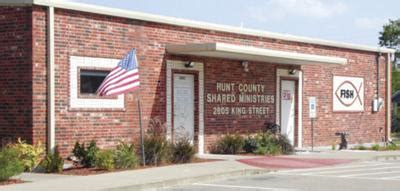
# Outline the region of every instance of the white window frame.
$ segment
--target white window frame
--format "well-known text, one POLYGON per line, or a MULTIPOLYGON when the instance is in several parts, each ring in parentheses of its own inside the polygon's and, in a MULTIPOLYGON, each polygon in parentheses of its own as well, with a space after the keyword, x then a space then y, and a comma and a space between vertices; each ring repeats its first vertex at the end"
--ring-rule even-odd
POLYGON ((119 61, 118 59, 100 58, 90 57, 70 56, 70 61, 69 84, 69 105, 70 109, 125 109, 124 100, 124 94, 117 96, 117 99, 88 98, 78 98, 79 93, 78 82, 79 68, 85 67, 90 68, 95 68, 95 67, 108 69, 112 69, 116 67, 119 61))

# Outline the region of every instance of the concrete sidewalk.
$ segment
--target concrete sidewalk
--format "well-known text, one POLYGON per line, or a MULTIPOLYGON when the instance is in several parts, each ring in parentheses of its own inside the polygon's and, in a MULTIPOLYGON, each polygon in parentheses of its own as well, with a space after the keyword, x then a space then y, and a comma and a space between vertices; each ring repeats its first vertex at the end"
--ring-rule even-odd
POLYGON ((222 161, 208 162, 189 164, 174 165, 161 167, 126 171, 87 176, 76 176, 26 173, 21 176, 22 180, 34 181, 26 183, 4 186, 0 187, 0 190, 9 191, 17 191, 24 190, 35 191, 58 190, 56 191, 86 190, 90 191, 97 190, 152 190, 174 186, 193 183, 193 182, 210 181, 220 179, 233 177, 266 173, 267 170, 246 165, 232 160, 222 161))
MULTIPOLYGON (((236 160, 260 158, 268 161, 267 157, 259 156, 237 155, 201 155, 200 158, 219 159, 223 161, 218 161, 188 164, 175 165, 153 168, 142 169, 117 172, 87 176, 77 176, 63 175, 45 174, 25 173, 19 178, 30 182, 20 184, 1 186, 0 190, 9 191, 18 191, 23 190, 36 191, 57 190, 57 191, 86 190, 153 190, 197 182, 210 181, 241 176, 265 173, 269 172, 269 169, 252 166, 241 163, 236 160)), ((320 152, 300 152, 295 155, 285 156, 300 159, 305 159, 309 158, 318 159, 340 159, 363 160, 400 160, 400 151, 387 151, 383 152, 367 151, 322 151, 320 152)))

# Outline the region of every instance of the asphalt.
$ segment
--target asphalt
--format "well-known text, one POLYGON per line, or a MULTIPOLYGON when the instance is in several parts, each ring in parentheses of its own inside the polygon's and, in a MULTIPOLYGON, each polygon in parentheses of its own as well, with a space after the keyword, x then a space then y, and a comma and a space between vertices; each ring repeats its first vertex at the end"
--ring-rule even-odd
POLYGON ((360 161, 349 164, 334 166, 327 166, 318 168, 287 170, 280 170, 266 174, 248 177, 241 177, 225 180, 193 183, 189 185, 167 189, 169 191, 200 191, 213 190, 217 191, 256 190, 297 191, 301 191, 305 190, 310 191, 381 191, 395 191, 399 190, 400 184, 400 161, 360 161))
MULTIPOLYGON (((248 164, 238 161, 243 160, 269 161, 271 158, 252 156, 216 155, 202 155, 201 158, 217 159, 221 159, 220 161, 166 166, 162 167, 133 170, 86 176, 76 176, 47 174, 25 173, 18 178, 30 182, 20 184, 1 186, 0 190, 12 191, 23 190, 36 191, 57 190, 61 191, 80 190, 156 190, 160 189, 173 188, 177 186, 188 185, 218 181, 222 181, 231 178, 238 178, 238 184, 243 177, 247 180, 258 177, 280 177, 280 176, 306 180, 314 178, 310 176, 282 174, 274 174, 277 169, 267 165, 260 166, 252 164, 248 164)), ((352 160, 351 164, 359 162, 372 162, 393 161, 400 160, 400 152, 381 152, 327 151, 322 152, 302 152, 295 155, 283 157, 294 159, 301 164, 306 163, 310 163, 310 159, 318 161, 325 159, 329 161, 344 160, 352 160)), ((335 167, 339 165, 330 163, 318 167, 322 168, 335 167)), ((317 179, 336 178, 343 179, 343 177, 332 177, 318 176, 317 179)), ((288 160, 281 162, 282 163, 288 163, 288 160)), ((396 180, 383 180, 386 181, 398 181, 396 180)), ((273 159, 279 161, 279 157, 273 159)), ((346 165, 342 163, 338 166, 346 165)), ((247 185, 244 181, 243 185, 247 185)), ((291 167, 285 169, 291 169, 291 167)))

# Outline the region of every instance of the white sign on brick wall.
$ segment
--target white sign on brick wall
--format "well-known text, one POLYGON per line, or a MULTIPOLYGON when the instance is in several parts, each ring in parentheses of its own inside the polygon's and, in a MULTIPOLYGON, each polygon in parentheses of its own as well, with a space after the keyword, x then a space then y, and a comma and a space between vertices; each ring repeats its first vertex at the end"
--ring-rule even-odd
POLYGON ((355 77, 335 76, 333 78, 333 111, 364 111, 364 78, 355 77))

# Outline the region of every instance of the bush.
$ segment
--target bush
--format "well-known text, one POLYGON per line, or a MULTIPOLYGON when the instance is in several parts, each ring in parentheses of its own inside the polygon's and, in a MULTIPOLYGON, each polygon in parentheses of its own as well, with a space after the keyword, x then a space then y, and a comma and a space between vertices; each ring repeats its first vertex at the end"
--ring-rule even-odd
POLYGON ((148 127, 147 133, 144 139, 145 160, 146 164, 153 165, 158 165, 168 160, 169 159, 170 149, 171 148, 169 143, 168 142, 165 137, 166 130, 165 125, 158 117, 154 117, 156 118, 152 118, 149 122, 149 129, 148 127))
POLYGON ((255 154, 264 155, 276 155, 281 153, 281 151, 278 145, 277 145, 273 143, 269 143, 264 146, 258 146, 256 150, 254 152, 255 154))
POLYGON ((99 150, 101 151, 97 151, 96 154, 94 164, 94 166, 100 169, 106 170, 110 170, 114 169, 114 158, 112 150, 99 150))
POLYGON ((398 150, 398 147, 394 144, 388 144, 385 148, 385 150, 398 150))
POLYGON ((146 136, 144 140, 145 160, 146 164, 151 165, 158 165, 166 161, 170 152, 170 146, 165 137, 159 136, 155 136, 149 135, 151 136, 146 136))
POLYGON ((193 146, 189 140, 187 139, 181 139, 173 144, 172 143, 171 154, 171 162, 174 163, 185 163, 189 162, 193 159, 195 152, 195 150, 193 146))
POLYGON ((255 154, 266 155, 273 155, 280 154, 281 152, 281 150, 278 144, 277 136, 274 135, 270 133, 258 133, 256 136, 257 146, 255 151, 254 152, 255 154))
POLYGON ((244 144, 243 149, 248 153, 253 153, 263 155, 289 154, 292 154, 294 151, 294 149, 290 142, 287 138, 286 136, 263 131, 264 132, 260 132, 253 136, 249 136, 244 142, 244 144))
POLYGON ((377 151, 381 150, 380 149, 380 145, 379 144, 375 144, 371 146, 371 149, 377 151))
POLYGON ((360 146, 356 146, 352 149, 357 150, 367 150, 368 148, 362 145, 358 145, 360 146))
POLYGON ((82 162, 83 162, 83 165, 87 167, 94 167, 95 165, 96 156, 99 151, 99 148, 97 146, 95 141, 93 140, 92 140, 89 145, 86 151, 86 155, 82 162))
POLYGON ((293 145, 292 145, 287 137, 283 135, 278 135, 277 137, 277 141, 276 143, 280 148, 281 153, 286 155, 291 154, 295 153, 294 152, 294 148, 293 145))
POLYGON ((132 144, 127 144, 123 142, 121 142, 117 147, 115 151, 114 152, 114 159, 115 167, 118 168, 133 168, 137 166, 139 162, 139 161, 136 154, 134 145, 132 144))
POLYGON ((45 169, 47 173, 59 173, 63 171, 63 168, 64 162, 59 152, 58 146, 56 146, 55 149, 54 153, 47 154, 44 160, 42 161, 41 166, 45 169))
POLYGON ((77 141, 74 146, 74 147, 72 151, 73 155, 80 161, 82 161, 86 156, 85 144, 83 143, 81 144, 77 141))
POLYGON ((24 165, 22 161, 19 158, 18 150, 17 150, 13 148, 5 148, 1 150, 0 151, 0 182, 3 181, 7 180, 11 177, 19 174, 23 172, 24 170, 24 165))
POLYGON ((211 150, 212 153, 227 154, 236 154, 241 151, 244 145, 244 140, 242 136, 238 135, 233 135, 227 134, 229 135, 226 135, 222 138, 218 140, 211 150))
POLYGON ((10 145, 11 148, 15 149, 18 154, 18 157, 22 162, 24 166, 25 171, 31 171, 36 167, 37 167, 40 162, 42 154, 43 154, 45 149, 43 145, 39 142, 38 144, 34 145, 28 144, 24 141, 22 141, 19 137, 17 143, 10 145))
POLYGON ((246 153, 253 153, 257 148, 257 139, 254 137, 249 136, 244 140, 244 144, 243 149, 246 153))
POLYGON ((76 142, 72 152, 73 152, 74 156, 77 157, 77 158, 83 166, 88 167, 94 167, 95 165, 95 160, 97 152, 99 152, 99 148, 97 146, 95 141, 93 140, 92 140, 87 148, 85 148, 85 143, 79 144, 79 142, 76 142))

